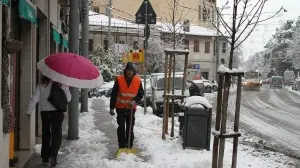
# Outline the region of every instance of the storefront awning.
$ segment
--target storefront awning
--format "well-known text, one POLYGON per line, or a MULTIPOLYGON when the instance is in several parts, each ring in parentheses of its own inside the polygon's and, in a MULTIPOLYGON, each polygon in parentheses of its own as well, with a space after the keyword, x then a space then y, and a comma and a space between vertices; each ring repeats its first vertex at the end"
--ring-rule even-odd
POLYGON ((9 6, 10 6, 10 0, 2 0, 2 4, 9 6))
POLYGON ((62 34, 61 36, 61 42, 64 48, 68 48, 68 41, 62 34))
POLYGON ((53 40, 58 44, 62 43, 61 42, 61 37, 60 39, 61 36, 59 32, 52 26, 52 32, 53 40))
POLYGON ((37 9, 35 5, 31 2, 28 0, 19 0, 19 11, 20 17, 26 20, 27 20, 33 24, 38 25, 37 16, 37 9))

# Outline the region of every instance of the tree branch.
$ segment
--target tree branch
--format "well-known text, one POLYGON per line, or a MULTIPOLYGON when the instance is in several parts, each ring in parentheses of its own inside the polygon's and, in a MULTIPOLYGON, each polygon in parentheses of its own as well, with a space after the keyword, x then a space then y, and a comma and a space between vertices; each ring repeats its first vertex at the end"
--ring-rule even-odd
MULTIPOLYGON (((251 25, 252 21, 255 17, 256 14, 259 13, 258 18, 260 18, 261 14, 262 11, 265 3, 265 0, 262 0, 261 3, 254 14, 248 22, 247 24, 239 35, 235 40, 236 43, 239 39, 250 25, 251 25)), ((253 22, 257 24, 258 19, 256 22, 253 22)), ((254 28, 256 27, 255 25, 254 28)), ((251 31, 252 32, 254 29, 251 31)))
MULTIPOLYGON (((282 6, 274 15, 268 17, 268 18, 258 21, 257 23, 260 23, 268 20, 273 18, 279 14, 283 8, 282 6)), ((253 23, 251 24, 249 25, 251 25, 255 24, 253 23)))
MULTIPOLYGON (((250 32, 248 34, 241 42, 237 44, 234 48, 235 49, 241 45, 251 34, 254 30, 257 25, 261 15, 263 8, 265 4, 265 1, 264 1, 260 10, 259 13, 257 20, 255 23, 255 24, 252 28, 250 32)), ((239 37, 240 38, 242 34, 242 32, 239 37)), ((247 27, 250 25, 246 26, 247 27)), ((237 38, 236 40, 238 40, 237 38)))
MULTIPOLYGON (((257 2, 249 12, 248 15, 246 15, 244 20, 243 21, 241 17, 242 22, 241 22, 240 26, 242 26, 245 22, 246 21, 248 20, 249 23, 249 17, 252 15, 253 11, 254 10, 255 10, 258 5, 264 3, 265 0, 258 0, 257 2)), ((256 13, 254 13, 253 17, 254 17, 256 13)))
POLYGON ((246 11, 247 5, 249 1, 250 0, 245 0, 244 3, 244 5, 242 15, 241 14, 240 20, 237 26, 237 29, 239 29, 241 25, 242 21, 244 17, 244 15, 246 11))
MULTIPOLYGON (((219 11, 211 4, 211 8, 217 13, 217 17, 221 18, 221 23, 225 29, 227 33, 231 36, 232 35, 232 31, 231 27, 227 24, 219 11)), ((206 18, 210 18, 207 11, 207 9, 205 4, 203 1, 203 6, 205 11, 204 13, 206 17, 206 18)), ((210 21, 216 29, 218 29, 220 29, 216 27, 218 26, 214 26, 216 25, 211 21, 211 18, 210 21)))

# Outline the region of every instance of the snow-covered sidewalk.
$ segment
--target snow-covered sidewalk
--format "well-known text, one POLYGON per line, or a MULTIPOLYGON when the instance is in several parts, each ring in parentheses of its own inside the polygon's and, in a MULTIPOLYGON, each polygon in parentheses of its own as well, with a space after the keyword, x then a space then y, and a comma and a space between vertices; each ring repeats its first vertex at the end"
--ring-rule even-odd
MULTIPOLYGON (((207 168, 211 167, 211 163, 212 151, 202 150, 204 151, 185 149, 187 150, 182 150, 182 141, 178 134, 178 129, 179 125, 176 118, 175 131, 175 138, 167 137, 167 140, 161 140, 162 118, 152 115, 150 107, 148 110, 148 114, 144 115, 141 106, 136 113, 136 122, 134 130, 136 138, 134 142, 138 149, 142 149, 138 156, 147 156, 147 162, 142 159, 132 155, 128 156, 124 156, 119 160, 111 159, 113 160, 107 159, 107 155, 112 152, 108 149, 109 137, 98 129, 94 122, 97 120, 95 113, 100 113, 91 109, 90 112, 80 114, 80 119, 79 123, 80 129, 80 139, 75 141, 70 141, 70 143, 62 149, 64 154, 62 158, 59 158, 59 163, 58 168, 65 168, 69 167, 80 168, 207 168)), ((267 151, 262 152, 254 148, 239 144, 238 163, 239 168, 253 167, 258 168, 271 168, 276 167, 281 168, 288 167, 289 158, 281 154, 267 151)), ((224 167, 230 167, 231 165, 232 142, 228 141, 226 144, 224 163, 225 163, 224 167)), ((116 124, 114 120, 110 120, 111 123, 116 124)), ((107 102, 107 98, 102 100, 107 102)), ((103 106, 104 104, 99 104, 99 106, 103 106)), ((104 103, 107 107, 108 103, 104 103)))

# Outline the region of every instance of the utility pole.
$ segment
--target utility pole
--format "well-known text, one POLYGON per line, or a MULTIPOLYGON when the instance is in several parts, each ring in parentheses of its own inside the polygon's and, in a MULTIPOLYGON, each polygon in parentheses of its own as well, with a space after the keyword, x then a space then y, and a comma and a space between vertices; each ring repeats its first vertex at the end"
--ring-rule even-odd
POLYGON ((109 0, 109 4, 108 15, 108 40, 107 38, 108 42, 108 49, 110 49, 112 44, 111 45, 112 41, 111 28, 111 24, 112 10, 112 0, 109 0))
POLYGON ((219 67, 220 51, 219 53, 220 47, 220 36, 219 32, 220 28, 219 30, 220 26, 220 15, 219 17, 220 13, 219 13, 220 11, 218 7, 217 8, 217 31, 216 46, 216 80, 218 83, 218 76, 217 72, 219 67))
MULTIPOLYGON (((72 97, 71 101, 69 105, 69 110, 68 131, 68 138, 71 139, 79 139, 79 131, 78 127, 79 115, 79 92, 78 88, 75 88, 71 87, 70 89, 72 97)), ((79 51, 79 4, 78 0, 71 0, 70 3, 70 28, 69 32, 70 50, 71 53, 76 53, 76 55, 79 51)))
MULTIPOLYGON (((89 56, 89 47, 88 49, 89 43, 88 45, 89 41, 89 1, 87 0, 82 0, 82 15, 81 30, 81 34, 82 40, 81 38, 82 46, 82 56, 86 57, 87 59, 89 56)), ((88 112, 88 89, 81 89, 81 112, 88 112)))
POLYGON ((143 73, 144 81, 144 116, 147 112, 147 108, 146 93, 147 89, 146 84, 146 58, 148 46, 148 33, 149 29, 148 24, 148 1, 144 1, 145 5, 145 23, 144 34, 145 38, 144 43, 144 58, 143 67, 144 75, 143 73))

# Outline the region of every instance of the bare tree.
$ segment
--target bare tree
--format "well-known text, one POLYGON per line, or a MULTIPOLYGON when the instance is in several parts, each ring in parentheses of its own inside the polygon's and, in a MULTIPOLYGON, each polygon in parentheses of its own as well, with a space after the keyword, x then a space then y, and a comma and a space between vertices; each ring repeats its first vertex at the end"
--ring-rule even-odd
POLYGON ((227 6, 230 3, 228 2, 220 8, 216 7, 215 5, 211 3, 203 2, 204 14, 210 19, 208 9, 215 11, 219 20, 220 27, 217 26, 217 24, 212 22, 212 24, 223 37, 224 35, 222 29, 230 36, 227 40, 230 45, 230 51, 229 68, 232 69, 232 65, 234 54, 234 50, 238 47, 248 38, 258 25, 258 24, 268 20, 275 17, 282 11, 286 11, 282 6, 278 11, 271 15, 265 18, 262 18, 262 12, 268 0, 233 0, 232 14, 231 16, 232 20, 232 24, 230 25, 222 14, 222 12, 227 6))
POLYGON ((173 43, 173 49, 179 48, 183 45, 180 44, 182 40, 181 40, 184 35, 185 26, 187 26, 183 23, 187 20, 185 19, 189 12, 190 11, 183 8, 182 9, 180 2, 183 0, 168 0, 167 5, 168 7, 166 8, 170 9, 170 12, 169 13, 165 13, 166 18, 163 18, 164 24, 163 26, 162 24, 162 29, 164 29, 168 32, 166 33, 171 35, 171 37, 172 38, 168 38, 168 36, 164 36, 164 40, 168 40, 171 39, 171 40, 173 43))

